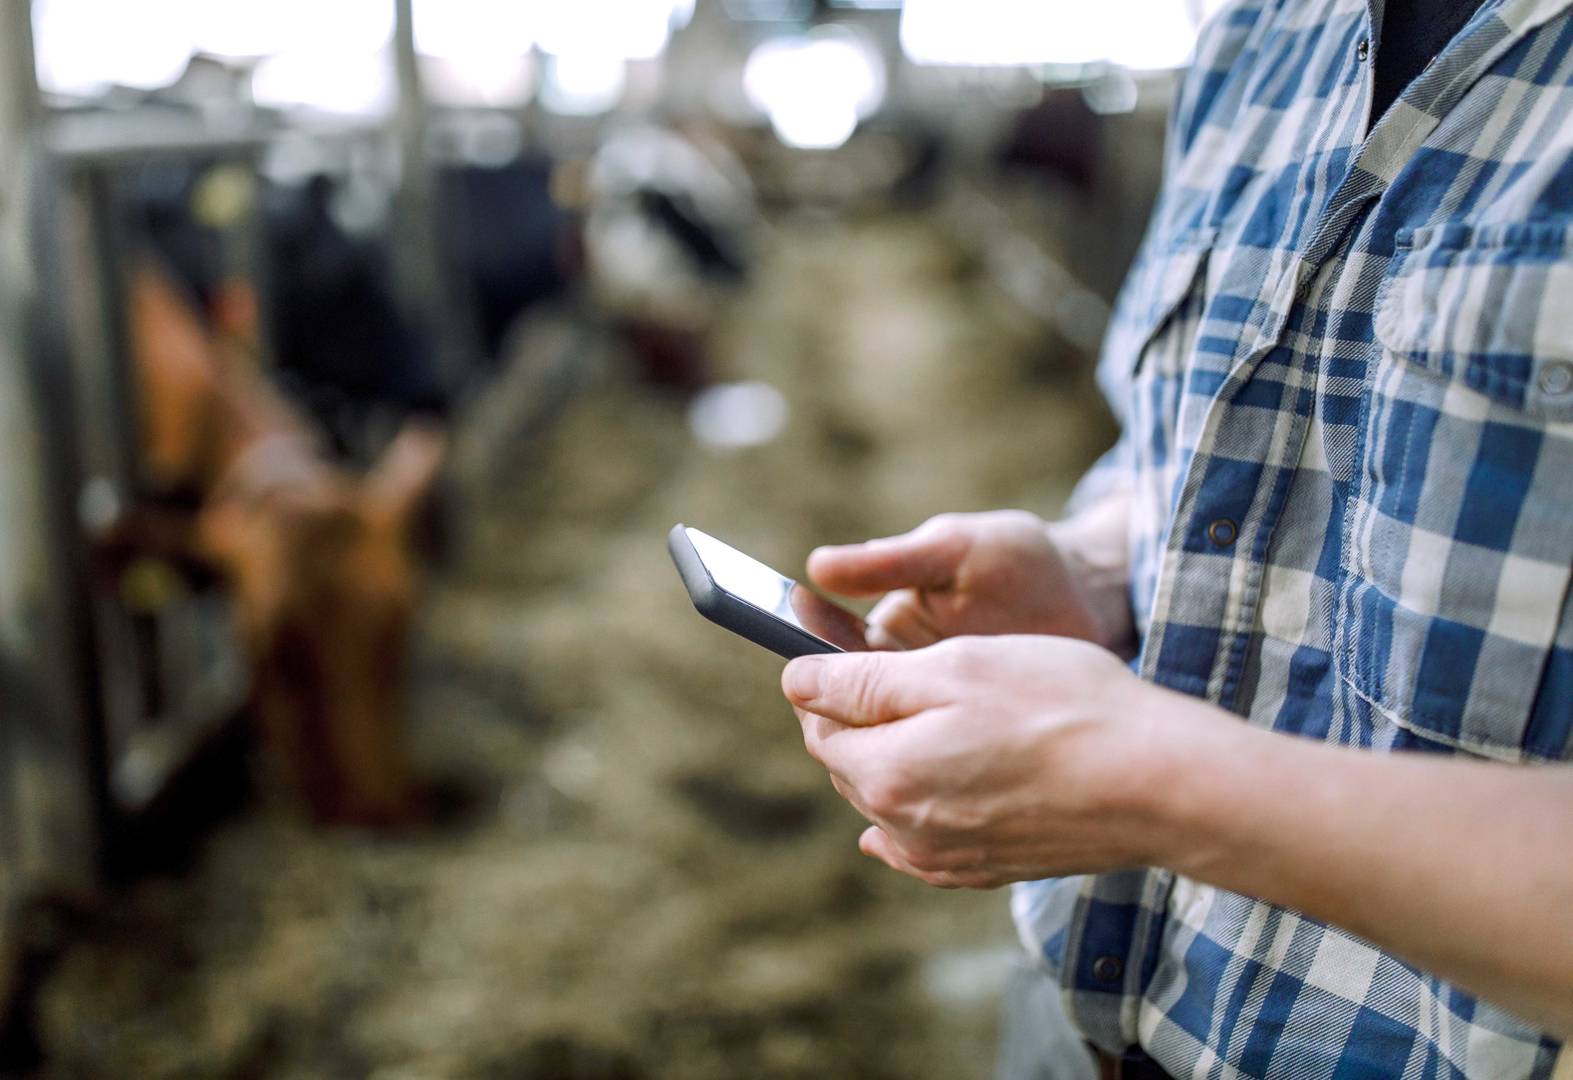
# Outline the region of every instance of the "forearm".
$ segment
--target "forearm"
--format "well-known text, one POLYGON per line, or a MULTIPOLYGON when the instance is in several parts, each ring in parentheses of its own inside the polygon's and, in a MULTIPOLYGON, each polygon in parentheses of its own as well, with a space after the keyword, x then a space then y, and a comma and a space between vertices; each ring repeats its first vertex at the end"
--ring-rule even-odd
POLYGON ((1211 705, 1165 696, 1171 707, 1213 712, 1159 780, 1160 863, 1195 879, 1291 908, 1352 932, 1564 1037, 1573 1037, 1573 768, 1523 768, 1410 754, 1377 754, 1327 746, 1219 721, 1211 705))

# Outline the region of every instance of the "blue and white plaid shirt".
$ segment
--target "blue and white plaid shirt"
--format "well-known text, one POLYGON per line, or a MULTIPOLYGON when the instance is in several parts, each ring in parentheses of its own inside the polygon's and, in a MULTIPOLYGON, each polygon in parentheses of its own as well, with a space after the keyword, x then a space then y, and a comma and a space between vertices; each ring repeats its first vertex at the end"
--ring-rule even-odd
MULTIPOLYGON (((1460 754, 1529 766, 1573 758, 1573 30, 1573 0, 1490 0, 1384 116, 1368 118, 1381 0, 1244 0, 1210 22, 1175 105, 1163 194, 1106 342, 1102 376, 1126 433, 1086 484, 1129 488, 1136 504, 1130 544, 1143 677, 1216 703, 1262 728, 1371 750, 1460 754)), ((1112 1051, 1138 1044, 1175 1077, 1544 1079, 1553 1069, 1558 1043, 1520 1020, 1350 935, 1304 916, 1158 870, 1018 885, 1013 903, 1023 938, 1061 984, 1072 1017, 1091 1040, 1112 1051)))

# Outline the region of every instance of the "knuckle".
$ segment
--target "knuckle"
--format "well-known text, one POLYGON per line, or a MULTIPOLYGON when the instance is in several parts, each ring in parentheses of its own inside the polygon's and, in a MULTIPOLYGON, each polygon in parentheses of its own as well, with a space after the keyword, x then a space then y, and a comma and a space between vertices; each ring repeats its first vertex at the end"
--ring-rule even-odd
POLYGON ((825 764, 824 755, 818 739, 805 724, 803 732, 803 739, 805 750, 809 757, 821 765, 825 764))
POLYGON ((901 785, 897 779, 887 774, 880 774, 870 778, 863 787, 863 794, 865 803, 871 812, 886 820, 898 820, 902 817, 904 806, 904 792, 901 785))
POLYGON ((984 872, 974 871, 965 871, 957 872, 953 871, 950 876, 955 883, 957 888, 972 890, 981 890, 991 888, 992 876, 984 872))
POLYGON ((938 539, 962 534, 967 529, 967 515, 951 512, 933 516, 924 522, 916 531, 926 539, 938 539))
POLYGON ((878 653, 869 653, 863 662, 852 667, 845 689, 847 701, 857 715, 872 716, 877 712, 881 686, 883 664, 878 653))
POLYGON ((862 803, 871 815, 880 820, 886 821, 891 819, 893 802, 890 798, 887 789, 877 782, 863 785, 859 789, 862 803))
POLYGON ((924 854, 931 870, 949 872, 959 877, 975 875, 979 863, 979 854, 976 850, 949 844, 931 844, 926 845, 924 854))
POLYGON ((910 865, 923 872, 936 874, 943 873, 949 874, 954 870, 953 861, 946 852, 926 844, 908 844, 905 850, 905 856, 910 865))
POLYGON ((1032 513, 1022 509, 1005 509, 994 512, 993 519, 998 524, 1017 529, 1034 528, 1042 524, 1042 520, 1032 513))
POLYGON ((900 589, 888 592, 870 612, 867 621, 871 624, 878 624, 909 617, 917 599, 911 589, 900 589))
POLYGON ((952 638, 942 642, 935 647, 935 658, 943 670, 953 677, 962 680, 973 680, 986 674, 989 660, 988 650, 979 647, 977 642, 963 638, 952 638))

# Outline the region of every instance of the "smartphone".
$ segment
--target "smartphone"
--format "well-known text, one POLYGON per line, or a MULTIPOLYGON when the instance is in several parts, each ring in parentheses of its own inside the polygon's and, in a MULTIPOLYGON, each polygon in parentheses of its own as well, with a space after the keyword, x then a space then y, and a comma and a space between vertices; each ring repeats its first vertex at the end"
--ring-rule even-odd
POLYGON ((697 611, 713 622, 788 659, 804 655, 866 650, 863 620, 855 614, 827 600, 810 589, 702 531, 678 523, 668 534, 668 548, 697 611))

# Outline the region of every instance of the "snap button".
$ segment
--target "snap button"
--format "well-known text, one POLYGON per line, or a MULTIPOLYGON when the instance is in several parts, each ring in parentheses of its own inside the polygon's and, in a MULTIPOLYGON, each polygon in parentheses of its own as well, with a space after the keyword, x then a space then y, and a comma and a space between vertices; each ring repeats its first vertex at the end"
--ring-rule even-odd
POLYGON ((1370 52, 1370 46, 1369 39, 1361 39, 1357 45, 1356 53, 1358 62, 1364 63, 1368 60, 1370 52))
POLYGON ((1238 533, 1238 528, 1235 522, 1226 518, 1221 518, 1211 523, 1208 529, 1208 535, 1213 544, 1219 547, 1228 547, 1236 540, 1238 533))
POLYGON ((1097 957, 1092 968, 1093 976, 1102 982, 1111 983, 1117 982, 1123 974, 1123 961, 1119 957, 1112 955, 1097 957))
POLYGON ((1573 364, 1563 361, 1556 361, 1543 366, 1538 377, 1539 386, 1544 393, 1551 396, 1560 396, 1573 390, 1573 364))

